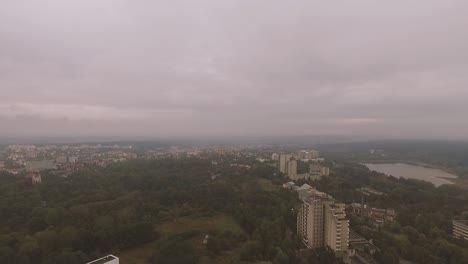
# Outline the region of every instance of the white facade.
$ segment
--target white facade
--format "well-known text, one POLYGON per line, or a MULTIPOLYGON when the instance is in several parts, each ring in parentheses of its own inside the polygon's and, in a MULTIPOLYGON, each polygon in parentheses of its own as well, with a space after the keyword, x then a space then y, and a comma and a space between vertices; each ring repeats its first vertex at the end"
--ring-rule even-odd
POLYGON ((320 175, 323 176, 329 176, 330 174, 330 169, 327 167, 321 167, 320 171, 320 175))
POLYGON ((113 255, 108 255, 104 257, 103 257, 87 263, 85 264, 119 264, 119 258, 113 255))
POLYGON ((278 161, 279 159, 279 154, 277 153, 273 153, 271 159, 274 161, 278 161))
POLYGON ((329 203, 325 205, 325 238, 325 245, 329 247, 335 251, 347 251, 349 244, 349 222, 346 218, 345 205, 340 203, 335 204, 333 203, 329 203))
POLYGON ((319 248, 327 246, 337 252, 347 250, 349 241, 349 220, 346 220, 345 205, 340 203, 335 203, 332 197, 324 193, 320 192, 309 186, 297 188, 300 198, 303 202, 297 216, 297 231, 305 245, 309 248, 319 248))
POLYGON ((27 161, 26 164, 26 171, 30 172, 43 170, 52 169, 56 169, 56 167, 53 160, 44 160, 42 161, 27 161))
POLYGON ((324 228, 323 207, 323 201, 320 199, 310 199, 303 202, 302 206, 299 211, 297 219, 297 223, 298 233, 301 237, 304 244, 309 248, 318 248, 323 247, 324 243, 323 238, 324 240, 323 232, 324 228))
POLYGON ((468 221, 458 221, 454 220, 453 223, 453 235, 455 238, 459 238, 463 239, 468 240, 468 221))
POLYGON ((281 173, 287 174, 288 172, 288 163, 291 159, 291 155, 285 154, 280 154, 279 159, 279 169, 281 173))
POLYGON ((287 163, 288 171, 288 177, 291 179, 296 180, 297 178, 297 161, 295 160, 291 160, 287 163))

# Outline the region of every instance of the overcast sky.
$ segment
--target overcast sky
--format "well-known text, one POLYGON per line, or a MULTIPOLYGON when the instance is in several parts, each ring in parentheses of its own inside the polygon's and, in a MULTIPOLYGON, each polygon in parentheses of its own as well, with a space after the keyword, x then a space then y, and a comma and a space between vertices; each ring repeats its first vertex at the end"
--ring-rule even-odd
POLYGON ((0 136, 108 135, 113 136, 202 136, 357 135, 370 135, 386 138, 468 138, 468 0, 405 0, 383 1, 370 0, 336 1, 296 0, 292 1, 258 0, 2 0, 0 6, 0 136))

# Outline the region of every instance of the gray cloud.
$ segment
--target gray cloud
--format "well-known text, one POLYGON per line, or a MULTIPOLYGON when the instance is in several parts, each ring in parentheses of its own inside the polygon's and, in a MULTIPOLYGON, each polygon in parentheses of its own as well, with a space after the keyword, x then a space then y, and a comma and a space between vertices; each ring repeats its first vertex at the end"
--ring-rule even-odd
POLYGON ((468 86, 468 3, 462 0, 446 1, 427 0, 401 1, 329 1, 203 0, 199 1, 99 0, 4 0, 0 12, 0 135, 131 135, 135 136, 260 135, 362 134, 396 137, 467 138, 468 86))

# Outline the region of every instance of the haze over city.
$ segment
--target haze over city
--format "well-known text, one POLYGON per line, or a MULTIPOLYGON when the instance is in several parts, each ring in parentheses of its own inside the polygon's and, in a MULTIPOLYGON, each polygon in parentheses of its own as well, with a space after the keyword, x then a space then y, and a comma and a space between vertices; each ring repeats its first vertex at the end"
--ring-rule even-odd
POLYGON ((368 135, 374 138, 410 138, 467 139, 468 57, 468 1, 318 1, 302 0, 294 1, 208 0, 193 1, 55 0, 30 1, 2 0, 0 12, 0 137, 19 136, 130 136, 134 137, 205 136, 368 135))

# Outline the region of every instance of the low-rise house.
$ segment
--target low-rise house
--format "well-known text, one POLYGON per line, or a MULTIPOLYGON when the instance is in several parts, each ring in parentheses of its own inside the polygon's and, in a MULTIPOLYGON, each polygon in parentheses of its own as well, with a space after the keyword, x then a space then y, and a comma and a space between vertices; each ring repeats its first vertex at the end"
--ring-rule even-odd
POLYGON ((385 194, 384 193, 376 190, 372 188, 368 187, 363 187, 359 189, 356 189, 365 195, 369 196, 372 195, 376 195, 380 196, 385 194))
POLYGON ((291 182, 284 183, 282 186, 283 188, 288 189, 293 189, 293 191, 295 187, 297 187, 294 182, 291 181, 291 182))
POLYGON ((41 175, 42 174, 36 173, 30 173, 25 176, 30 179, 31 179, 31 183, 34 184, 40 184, 42 180, 41 175))
POLYGON ((371 219, 373 223, 374 227, 380 227, 384 225, 385 223, 394 221, 395 217, 396 217, 396 213, 394 209, 386 209, 372 208, 365 204, 361 203, 352 203, 350 206, 351 213, 363 217, 367 217, 371 219))
POLYGON ((33 172, 43 170, 56 169, 56 165, 55 165, 53 160, 43 160, 41 161, 27 161, 26 164, 26 171, 31 172, 33 172))

